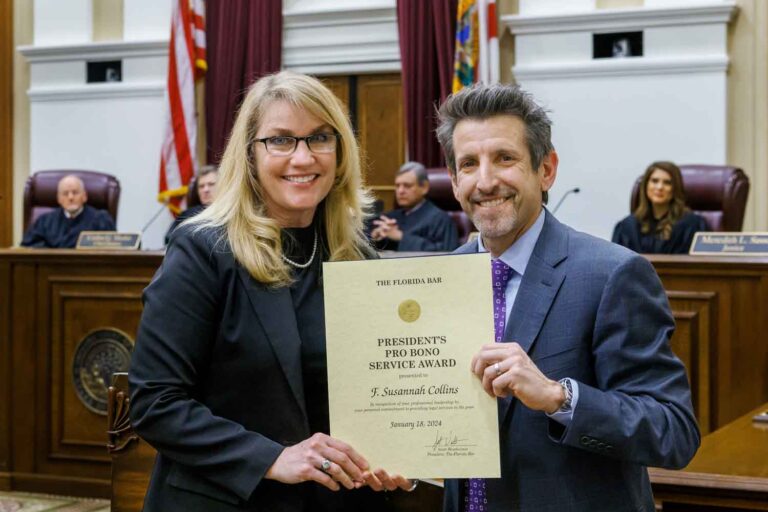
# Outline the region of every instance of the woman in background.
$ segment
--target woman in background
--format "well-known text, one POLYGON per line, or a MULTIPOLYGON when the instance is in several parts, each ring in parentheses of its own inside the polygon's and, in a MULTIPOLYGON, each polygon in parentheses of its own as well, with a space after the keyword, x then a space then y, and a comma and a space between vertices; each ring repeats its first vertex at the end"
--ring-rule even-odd
POLYGON ((641 181, 639 203, 635 211, 617 224, 614 230, 612 241, 640 253, 663 254, 687 254, 695 233, 699 231, 708 231, 706 221, 700 216, 692 212, 686 205, 680 169, 674 163, 661 161, 652 163, 645 172, 641 181))
POLYGON ((144 309, 130 368, 131 422, 137 433, 159 451, 145 501, 144 512, 230 512, 383 511, 385 496, 372 490, 413 490, 414 482, 379 470, 371 471, 365 458, 350 445, 329 436, 327 378, 322 280, 322 261, 361 260, 372 254, 363 232, 363 211, 371 201, 362 187, 359 150, 348 119, 336 97, 319 80, 287 71, 262 78, 252 86, 242 104, 220 165, 217 198, 210 206, 175 230, 164 261, 144 295, 144 309))

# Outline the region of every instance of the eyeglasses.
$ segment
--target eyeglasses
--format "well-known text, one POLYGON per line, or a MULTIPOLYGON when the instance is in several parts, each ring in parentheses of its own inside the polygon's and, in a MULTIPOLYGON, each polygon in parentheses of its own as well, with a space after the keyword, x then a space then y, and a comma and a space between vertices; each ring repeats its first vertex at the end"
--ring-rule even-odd
POLYGON ((263 143, 268 153, 274 156, 288 156, 294 153, 300 141, 304 141, 311 152, 316 153, 331 153, 335 151, 339 134, 335 133, 319 133, 304 137, 284 136, 276 136, 258 139, 254 141, 263 143))

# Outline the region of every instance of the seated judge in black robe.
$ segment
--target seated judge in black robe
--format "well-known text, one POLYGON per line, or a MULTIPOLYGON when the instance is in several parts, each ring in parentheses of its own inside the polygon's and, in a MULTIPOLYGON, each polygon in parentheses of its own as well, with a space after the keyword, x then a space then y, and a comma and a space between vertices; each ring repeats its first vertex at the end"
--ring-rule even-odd
POLYGON ((24 235, 21 245, 26 247, 41 248, 74 248, 82 231, 115 231, 115 224, 108 212, 91 207, 86 204, 87 196, 83 182, 79 177, 70 174, 59 181, 57 193, 57 200, 60 207, 39 217, 24 235))
POLYGON ((687 254, 694 236, 696 232, 709 230, 705 220, 700 216, 694 213, 686 206, 682 183, 682 176, 678 167, 670 162, 655 162, 648 167, 641 181, 639 204, 635 212, 618 223, 614 230, 612 241, 639 253, 658 254, 687 254))
POLYGON ((216 201, 173 233, 164 261, 144 294, 144 307, 129 373, 132 427, 159 452, 142 509, 146 512, 262 512, 380 512, 388 509, 388 494, 372 492, 377 490, 412 489, 413 481, 370 468, 362 453, 329 433, 326 351, 321 262, 333 260, 360 260, 374 255, 362 232, 363 210, 368 200, 362 189, 359 151, 345 109, 329 89, 313 78, 288 71, 261 78, 248 92, 237 116, 219 170, 220 180, 216 201))
POLYGON ((378 219, 373 221, 373 227, 370 236, 377 248, 383 250, 406 251, 436 251, 449 252, 458 247, 458 233, 455 225, 447 213, 441 210, 426 198, 429 188, 428 176, 424 166, 416 162, 407 162, 398 171, 395 181, 396 202, 400 208, 385 213, 378 219))
POLYGON ((217 179, 218 179, 218 172, 216 166, 208 165, 202 167, 199 172, 195 183, 196 191, 200 204, 188 208, 179 214, 174 221, 168 231, 165 238, 165 244, 167 245, 174 230, 186 220, 193 217, 201 212, 212 203, 215 196, 217 179))

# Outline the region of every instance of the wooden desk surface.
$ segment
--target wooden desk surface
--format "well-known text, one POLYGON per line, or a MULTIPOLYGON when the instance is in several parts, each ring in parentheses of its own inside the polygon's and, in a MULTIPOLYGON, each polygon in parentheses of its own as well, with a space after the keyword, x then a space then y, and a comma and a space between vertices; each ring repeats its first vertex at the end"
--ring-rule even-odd
MULTIPOLYGON (((656 498, 664 503, 731 507, 731 510, 768 510, 768 424, 752 421, 753 416, 768 409, 767 402, 720 429, 704 437, 700 448, 693 460, 683 471, 673 471, 649 467, 649 473, 656 498)), ((664 510, 688 510, 684 508, 664 505, 664 510)))
POLYGON ((36 249, 19 247, 0 249, 0 260, 7 261, 29 261, 48 262, 61 260, 66 261, 89 260, 110 260, 114 261, 130 259, 137 260, 157 260, 158 266, 166 251, 121 250, 77 249, 36 249))

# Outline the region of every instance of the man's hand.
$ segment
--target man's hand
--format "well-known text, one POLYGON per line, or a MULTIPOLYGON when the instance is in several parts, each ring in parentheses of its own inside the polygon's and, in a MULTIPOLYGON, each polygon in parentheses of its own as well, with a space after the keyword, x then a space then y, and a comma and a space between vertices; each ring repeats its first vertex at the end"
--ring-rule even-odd
POLYGON ((371 238, 375 241, 379 241, 385 238, 395 241, 401 241, 403 234, 398 225, 396 220, 383 215, 378 219, 373 221, 373 223, 376 227, 371 233, 371 238))
POLYGON ((538 368, 518 343, 497 343, 484 345, 480 351, 473 358, 471 366, 473 373, 482 380, 483 387, 488 394, 493 397, 504 397, 512 395, 517 398, 527 407, 533 410, 540 410, 550 414, 558 410, 565 400, 565 395, 561 385, 557 382, 546 377, 538 368))

